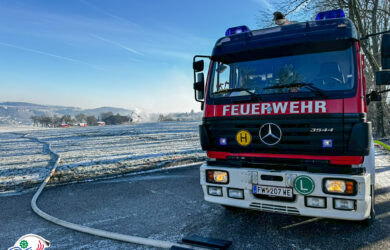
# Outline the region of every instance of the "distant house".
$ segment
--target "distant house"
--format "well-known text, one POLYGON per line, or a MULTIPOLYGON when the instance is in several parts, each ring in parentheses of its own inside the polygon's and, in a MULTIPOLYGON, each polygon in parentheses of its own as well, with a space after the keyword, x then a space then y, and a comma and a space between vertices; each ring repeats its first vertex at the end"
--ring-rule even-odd
POLYGON ((98 126, 104 126, 107 124, 103 121, 99 121, 97 122, 98 126))

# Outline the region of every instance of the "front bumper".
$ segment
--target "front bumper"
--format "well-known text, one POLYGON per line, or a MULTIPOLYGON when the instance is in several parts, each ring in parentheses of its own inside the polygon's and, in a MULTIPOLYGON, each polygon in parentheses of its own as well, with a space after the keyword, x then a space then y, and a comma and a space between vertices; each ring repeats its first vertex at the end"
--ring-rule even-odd
POLYGON ((369 173, 365 173, 361 175, 328 174, 320 173, 312 173, 297 171, 273 171, 261 169, 249 168, 235 168, 222 166, 208 166, 206 162, 200 169, 200 178, 205 200, 214 203, 231 206, 263 211, 306 216, 351 220, 363 220, 369 217, 371 204, 370 188, 371 182, 369 173), (293 187, 294 179, 301 175, 309 176, 314 181, 315 187, 313 192, 307 196, 322 197, 326 199, 326 208, 317 208, 307 207, 305 203, 305 196, 298 193, 293 187), (284 187, 292 187, 295 198, 291 201, 271 200, 255 197, 252 190, 254 184, 284 187), (337 178, 355 180, 357 184, 357 190, 356 195, 351 196, 328 194, 324 193, 322 187, 323 178, 337 178), (206 183, 206 169, 229 171, 229 184, 224 184, 206 183), (339 210, 334 208, 334 199, 347 199, 355 201, 355 210, 339 210), (227 195, 228 188, 240 189, 244 190, 244 199, 239 199, 229 198, 227 195), (222 187, 222 196, 213 196, 208 194, 207 188, 210 187, 222 187), (260 175, 266 175, 279 176, 278 181, 272 180, 261 180, 260 175))

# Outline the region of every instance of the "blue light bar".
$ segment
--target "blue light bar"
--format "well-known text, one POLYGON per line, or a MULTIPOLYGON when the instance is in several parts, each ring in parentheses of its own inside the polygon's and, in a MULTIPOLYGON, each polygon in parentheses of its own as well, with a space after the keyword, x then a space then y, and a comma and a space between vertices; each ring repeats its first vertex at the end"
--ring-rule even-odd
POLYGON ((343 10, 341 9, 338 9, 334 10, 326 11, 318 13, 315 20, 321 20, 337 18, 341 18, 345 17, 345 14, 343 10))
POLYGON ((241 33, 248 32, 250 31, 248 27, 246 26, 236 26, 238 27, 234 27, 227 29, 225 35, 228 36, 229 36, 241 33))

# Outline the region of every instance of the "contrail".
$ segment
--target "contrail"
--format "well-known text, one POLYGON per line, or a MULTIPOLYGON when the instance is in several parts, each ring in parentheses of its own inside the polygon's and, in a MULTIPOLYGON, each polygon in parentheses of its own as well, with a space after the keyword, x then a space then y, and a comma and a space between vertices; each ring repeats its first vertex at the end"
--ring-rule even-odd
POLYGON ((1 42, 0 41, 0 45, 3 46, 17 49, 30 52, 55 58, 68 61, 82 64, 102 70, 103 69, 97 66, 80 60, 68 57, 66 57, 50 53, 39 50, 29 48, 15 45, 7 43, 1 42))
POLYGON ((99 7, 96 5, 86 1, 87 0, 81 0, 80 2, 88 6, 93 8, 98 11, 112 18, 122 22, 130 24, 134 26, 138 26, 139 25, 135 23, 119 16, 115 15, 100 7, 99 7))
POLYGON ((125 50, 133 53, 139 55, 143 55, 142 53, 138 52, 138 51, 128 47, 124 45, 114 41, 107 39, 104 38, 96 35, 94 34, 92 34, 90 35, 98 39, 107 43, 109 43, 117 46, 125 50))
POLYGON ((266 7, 268 10, 273 12, 274 10, 275 12, 275 9, 273 5, 267 0, 253 0, 254 2, 266 7))

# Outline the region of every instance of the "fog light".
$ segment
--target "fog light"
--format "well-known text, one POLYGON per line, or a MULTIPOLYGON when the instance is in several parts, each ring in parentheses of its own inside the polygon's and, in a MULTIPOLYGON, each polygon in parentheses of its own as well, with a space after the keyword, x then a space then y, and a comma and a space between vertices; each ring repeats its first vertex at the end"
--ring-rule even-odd
POLYGON ((241 189, 228 189, 228 197, 236 199, 244 199, 244 191, 241 189))
POLYGON ((306 197, 306 205, 307 207, 320 208, 325 208, 326 206, 326 198, 318 197, 306 197))
POLYGON ((207 182, 211 183, 215 183, 226 184, 230 181, 229 180, 228 172, 224 171, 214 170, 206 170, 206 176, 207 182))
POLYGON ((325 193, 340 194, 348 195, 352 195, 356 194, 356 182, 353 180, 332 179, 325 179, 324 182, 324 186, 323 188, 325 193))
POLYGON ((334 207, 335 209, 344 210, 354 210, 355 208, 355 200, 338 199, 334 199, 334 207))
POLYGON ((208 193, 209 195, 216 196, 222 196, 222 187, 215 187, 209 186, 207 187, 208 193))

